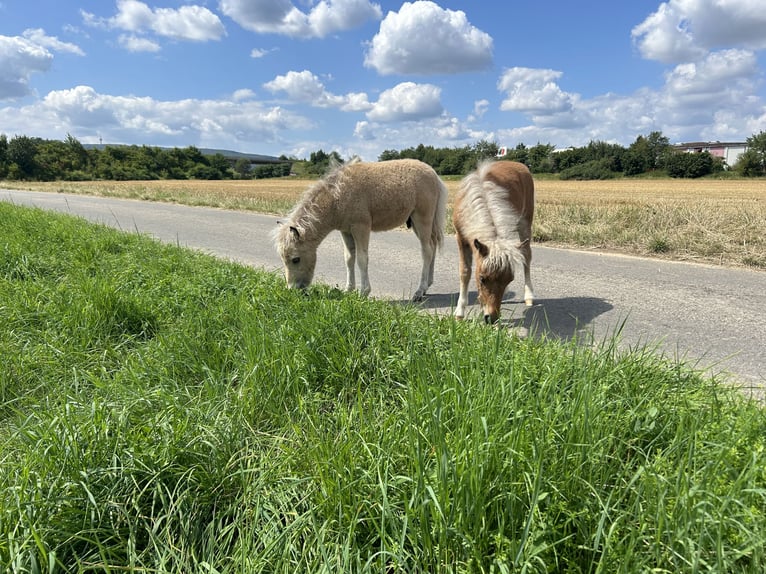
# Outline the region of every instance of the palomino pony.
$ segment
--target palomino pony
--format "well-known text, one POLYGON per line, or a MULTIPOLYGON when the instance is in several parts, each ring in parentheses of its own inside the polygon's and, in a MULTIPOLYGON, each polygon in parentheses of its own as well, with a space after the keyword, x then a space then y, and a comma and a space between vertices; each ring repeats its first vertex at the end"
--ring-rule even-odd
POLYGON ((485 322, 496 322, 499 318, 502 299, 506 289, 523 267, 525 286, 525 305, 533 305, 534 297, 530 275, 531 255, 531 229, 534 212, 534 182, 528 169, 521 163, 507 161, 491 162, 482 162, 476 170, 463 179, 455 200, 453 218, 459 250, 460 291, 455 313, 457 319, 465 316, 468 297, 468 288, 474 255, 476 259, 475 277, 479 300, 482 306, 485 322))
POLYGON ((350 291, 355 288, 355 259, 358 264, 361 277, 360 292, 366 296, 371 290, 368 272, 368 245, 371 231, 390 230, 405 223, 413 229, 421 244, 422 268, 419 285, 413 296, 413 300, 420 300, 432 283, 436 248, 442 246, 448 190, 431 166, 417 160, 408 159, 371 163, 365 163, 356 159, 335 168, 305 192, 302 198, 275 233, 275 244, 285 266, 287 285, 292 288, 305 288, 311 283, 314 272, 318 246, 332 230, 340 230, 343 239, 347 274, 346 289, 350 291))

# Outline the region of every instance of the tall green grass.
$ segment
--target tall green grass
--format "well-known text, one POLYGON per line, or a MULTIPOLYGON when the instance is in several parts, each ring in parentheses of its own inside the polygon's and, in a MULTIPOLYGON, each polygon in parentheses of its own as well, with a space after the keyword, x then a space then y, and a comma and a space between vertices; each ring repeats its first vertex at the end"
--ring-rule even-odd
POLYGON ((306 294, 285 289, 281 278, 70 218, 0 203, 0 565, 11 572, 552 572, 762 572, 766 567, 763 539, 766 534, 766 416, 758 406, 688 368, 641 349, 621 353, 613 340, 594 349, 532 337, 523 340, 484 326, 421 315, 418 310, 316 287, 306 294))

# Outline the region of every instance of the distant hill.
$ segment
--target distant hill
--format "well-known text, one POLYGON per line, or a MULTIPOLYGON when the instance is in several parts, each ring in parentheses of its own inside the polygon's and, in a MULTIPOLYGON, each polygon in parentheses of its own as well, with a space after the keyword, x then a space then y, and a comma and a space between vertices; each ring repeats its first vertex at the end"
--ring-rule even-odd
MULTIPOLYGON (((213 155, 220 154, 230 160, 235 161, 240 159, 244 159, 256 164, 266 164, 281 163, 284 161, 277 157, 259 154, 255 154, 245 153, 229 150, 209 148, 198 148, 203 155, 213 155)), ((85 149, 95 149, 102 150, 108 147, 133 147, 132 145, 124 144, 82 144, 85 149)), ((147 146, 166 150, 175 148, 170 147, 156 146, 147 146)))

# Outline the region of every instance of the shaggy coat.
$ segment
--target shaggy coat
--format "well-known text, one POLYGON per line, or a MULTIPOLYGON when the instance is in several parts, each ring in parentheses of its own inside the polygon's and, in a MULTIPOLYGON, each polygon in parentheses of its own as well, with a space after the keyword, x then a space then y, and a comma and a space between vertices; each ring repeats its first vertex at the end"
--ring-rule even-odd
POLYGON ((413 296, 414 300, 420 300, 432 283, 436 248, 441 246, 446 215, 447 191, 440 178, 430 166, 417 160, 407 159, 373 163, 365 163, 356 159, 333 169, 322 179, 310 187, 275 234, 275 243, 285 266, 287 283, 291 287, 306 288, 313 279, 317 247, 332 230, 339 230, 343 239, 347 276, 346 289, 355 289, 355 261, 360 269, 360 292, 366 296, 371 290, 368 272, 368 248, 370 232, 389 230, 405 224, 413 230, 420 241, 423 264, 418 288, 413 296))
POLYGON ((534 183, 530 172, 523 164, 507 161, 483 162, 476 170, 463 179, 455 200, 453 219, 459 250, 460 293, 455 312, 456 317, 461 318, 465 316, 468 299, 468 289, 474 257, 476 261, 475 275, 478 294, 486 322, 495 322, 499 318, 501 302, 508 284, 523 270, 525 283, 525 303, 532 306, 534 297, 530 275, 531 257, 531 230, 534 213, 534 183))

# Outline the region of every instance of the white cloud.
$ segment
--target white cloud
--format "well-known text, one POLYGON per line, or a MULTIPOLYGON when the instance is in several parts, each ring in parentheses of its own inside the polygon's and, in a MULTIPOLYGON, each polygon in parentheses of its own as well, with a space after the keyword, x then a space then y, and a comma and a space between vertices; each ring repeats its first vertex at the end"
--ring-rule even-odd
POLYGON ((32 74, 36 72, 46 72, 50 67, 53 57, 47 48, 24 37, 12 37, 0 35, 0 99, 6 99, 22 97, 30 93, 29 81, 32 74))
POLYGON ((440 99, 441 91, 439 87, 429 84, 418 84, 410 82, 403 82, 393 88, 382 92, 378 100, 367 114, 368 119, 377 122, 389 122, 417 120, 439 116, 444 111, 440 99))
POLYGON ((269 53, 269 50, 259 49, 256 48, 252 49, 250 53, 250 57, 254 59, 262 58, 263 57, 269 53))
POLYGON ((490 102, 486 99, 482 99, 474 102, 474 106, 473 113, 471 118, 474 119, 482 118, 485 114, 489 108, 490 102))
POLYGON ((680 64, 666 75, 666 88, 668 93, 678 98, 694 97, 693 98, 703 97, 712 103, 719 100, 723 94, 734 90, 741 92, 743 88, 747 91, 752 91, 754 87, 754 80, 759 74, 757 59, 752 52, 741 50, 726 50, 709 54, 704 60, 693 63, 680 64))
POLYGON ((531 123, 527 125, 497 131, 502 144, 548 142, 561 147, 585 145, 591 139, 629 144, 639 135, 658 130, 674 141, 694 139, 740 139, 765 128, 766 106, 757 93, 761 73, 755 56, 751 51, 731 49, 711 53, 698 61, 681 64, 666 72, 664 85, 656 90, 644 88, 627 95, 608 94, 584 100, 579 94, 565 92, 556 84, 562 74, 554 70, 519 68, 506 70, 498 81, 498 89, 507 95, 500 106, 502 110, 523 113, 531 123))
POLYGON ((766 11, 761 0, 670 0, 661 4, 657 10, 632 30, 632 36, 641 54, 646 58, 668 63, 688 62, 700 59, 710 50, 733 47, 754 50, 766 49, 766 11))
POLYGON ((505 98, 501 104, 500 109, 504 111, 517 111, 542 115, 552 114, 569 110, 572 108, 575 96, 561 90, 556 81, 562 76, 562 72, 548 69, 537 69, 521 67, 514 67, 504 71, 497 84, 498 90, 505 92, 505 98))
POLYGON ((29 83, 32 73, 48 72, 54 57, 52 51, 84 56, 84 53, 77 45, 61 41, 56 36, 48 36, 43 29, 26 29, 21 36, 8 36, 0 35, 0 100, 24 97, 32 92, 29 83))
POLYGON ((56 36, 48 36, 43 29, 38 28, 36 29, 28 29, 23 32, 23 36, 35 44, 59 52, 69 53, 81 56, 86 55, 81 48, 75 44, 61 41, 56 36))
POLYGON ((131 52, 157 52, 161 50, 161 46, 156 42, 147 38, 142 37, 138 37, 134 35, 126 35, 124 34, 119 36, 118 41, 121 46, 131 52))
POLYGON ((138 0, 117 0, 117 14, 110 18, 99 18, 92 14, 81 10, 81 15, 86 25, 123 30, 132 34, 125 36, 121 44, 129 49, 157 51, 152 48, 159 46, 156 42, 149 40, 142 41, 137 35, 151 34, 175 40, 196 41, 202 42, 219 39, 225 35, 225 29, 218 16, 203 6, 184 5, 177 9, 165 8, 152 9, 146 4, 138 0))
POLYGON ((286 74, 278 76, 274 79, 264 84, 265 88, 273 93, 284 92, 291 101, 326 108, 331 107, 340 109, 344 111, 367 111, 371 106, 367 99, 367 95, 363 93, 351 93, 344 95, 335 95, 328 91, 318 77, 308 70, 304 70, 300 72, 290 71, 286 74))
POLYGON ((270 81, 264 84, 264 88, 272 92, 285 92, 290 99, 298 102, 315 103, 325 99, 325 90, 324 86, 317 76, 307 70, 299 72, 290 71, 285 75, 281 75, 270 81))
POLYGON ((250 89, 239 89, 234 92, 231 98, 235 101, 249 100, 255 97, 255 93, 250 89))
POLYGON ((184 5, 177 9, 169 9, 163 8, 155 10, 151 28, 158 35, 181 40, 204 41, 220 39, 225 33, 224 26, 218 17, 206 8, 200 6, 184 5))
POLYGON ((244 93, 237 92, 232 99, 209 100, 189 99, 174 101, 161 101, 149 97, 117 96, 99 93, 90 86, 78 86, 71 89, 53 91, 33 104, 17 108, 0 108, 0 124, 10 133, 24 133, 59 139, 69 132, 85 143, 98 141, 99 137, 108 142, 150 142, 154 145, 171 145, 186 146, 191 143, 207 147, 222 147, 230 149, 240 141, 246 147, 279 143, 284 134, 294 130, 310 129, 313 124, 305 118, 277 106, 267 107, 256 101, 243 99, 244 93))
POLYGON ((360 26, 369 20, 375 20, 381 17, 380 6, 367 0, 321 0, 307 13, 302 12, 289 0, 220 0, 219 6, 221 11, 244 28, 259 33, 274 33, 299 38, 324 37, 360 26))
POLYGON ((354 131, 354 136, 359 139, 364 140, 376 140, 375 132, 373 126, 369 122, 365 121, 360 121, 356 123, 354 131))
POLYGON ((469 23, 464 12, 445 9, 430 1, 404 2, 398 12, 389 12, 381 24, 379 32, 374 36, 365 57, 365 65, 384 75, 395 74, 451 74, 484 69, 491 65, 493 41, 490 35, 480 30, 469 23))

